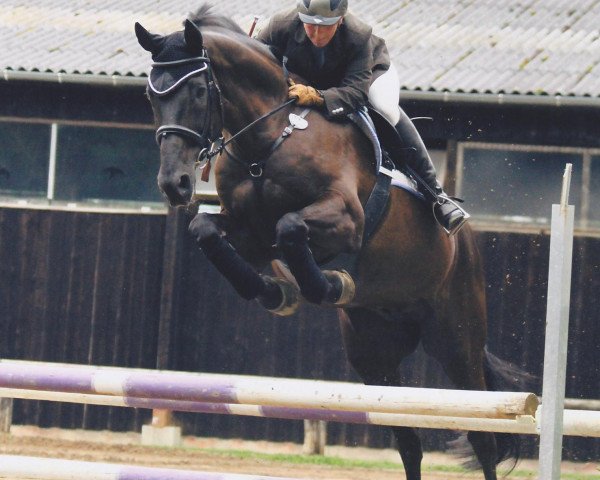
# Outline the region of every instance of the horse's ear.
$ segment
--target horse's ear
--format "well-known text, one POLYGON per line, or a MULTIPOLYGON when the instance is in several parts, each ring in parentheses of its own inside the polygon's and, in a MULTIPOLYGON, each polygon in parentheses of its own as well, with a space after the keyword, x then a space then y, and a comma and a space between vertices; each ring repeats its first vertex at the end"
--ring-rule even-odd
POLYGON ((135 24, 135 31, 139 44, 146 50, 150 52, 154 55, 159 51, 162 41, 163 37, 160 35, 151 33, 147 30, 137 21, 135 24))
POLYGON ((199 29, 193 22, 188 19, 187 18, 185 22, 184 35, 186 45, 189 51, 194 54, 202 54, 203 48, 203 38, 201 33, 199 29))

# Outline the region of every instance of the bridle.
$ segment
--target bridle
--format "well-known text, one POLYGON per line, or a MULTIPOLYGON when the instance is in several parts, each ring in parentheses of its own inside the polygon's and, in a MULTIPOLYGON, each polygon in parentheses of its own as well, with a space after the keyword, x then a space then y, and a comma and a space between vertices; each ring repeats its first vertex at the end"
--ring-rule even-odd
MULTIPOLYGON (((210 59, 205 49, 203 55, 182 60, 159 62, 153 62, 151 67, 170 68, 198 62, 203 62, 203 66, 188 73, 165 90, 159 90, 153 85, 149 76, 148 85, 151 91, 158 96, 165 96, 173 92, 188 79, 206 73, 208 90, 207 101, 202 128, 200 132, 178 124, 171 124, 161 125, 156 131, 155 138, 158 146, 166 135, 173 134, 186 138, 199 145, 201 149, 195 163, 195 168, 203 168, 214 157, 225 151, 233 160, 247 168, 250 175, 255 178, 261 177, 263 172, 262 163, 254 162, 250 163, 240 159, 226 148, 231 142, 257 124, 296 101, 292 98, 248 124, 225 141, 222 134, 223 118, 223 110, 220 90, 215 81, 212 71, 210 59), (210 137, 212 121, 211 115, 215 98, 219 108, 221 130, 220 136, 214 139, 210 137)), ((281 136, 271 148, 271 152, 278 148, 285 136, 281 136)))
POLYGON ((201 147, 202 151, 206 150, 206 146, 212 144, 214 140, 210 138, 211 122, 211 114, 214 103, 219 105, 219 111, 222 119, 222 107, 220 90, 214 80, 210 60, 204 49, 202 56, 189 58, 180 60, 160 62, 153 62, 152 67, 168 68, 191 64, 198 62, 203 64, 200 68, 193 70, 185 75, 168 88, 163 90, 158 89, 153 85, 150 76, 148 80, 148 87, 158 96, 165 96, 173 92, 187 80, 192 77, 204 73, 207 75, 207 104, 205 110, 204 118, 200 132, 191 129, 177 124, 168 124, 160 126, 156 131, 155 138, 158 145, 160 146, 162 139, 169 134, 175 134, 186 138, 197 144, 201 147))

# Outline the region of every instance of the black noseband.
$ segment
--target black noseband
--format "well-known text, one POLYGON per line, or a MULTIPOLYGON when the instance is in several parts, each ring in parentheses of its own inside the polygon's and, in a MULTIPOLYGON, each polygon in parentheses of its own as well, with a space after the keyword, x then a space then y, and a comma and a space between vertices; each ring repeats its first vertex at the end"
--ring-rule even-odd
POLYGON ((201 147, 205 147, 209 143, 210 143, 209 139, 205 136, 185 127, 178 125, 163 125, 156 130, 156 134, 155 136, 157 144, 160 146, 162 140, 167 134, 172 133, 177 134, 184 137, 189 139, 196 143, 201 147))

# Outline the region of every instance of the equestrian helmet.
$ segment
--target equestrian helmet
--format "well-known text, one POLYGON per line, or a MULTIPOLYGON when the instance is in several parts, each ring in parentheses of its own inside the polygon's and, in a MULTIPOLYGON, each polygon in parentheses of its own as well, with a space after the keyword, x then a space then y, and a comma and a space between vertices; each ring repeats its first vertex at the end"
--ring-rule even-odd
POLYGON ((332 25, 336 23, 346 14, 348 7, 348 0, 299 0, 297 3, 297 9, 300 19, 304 23, 319 25, 332 25))

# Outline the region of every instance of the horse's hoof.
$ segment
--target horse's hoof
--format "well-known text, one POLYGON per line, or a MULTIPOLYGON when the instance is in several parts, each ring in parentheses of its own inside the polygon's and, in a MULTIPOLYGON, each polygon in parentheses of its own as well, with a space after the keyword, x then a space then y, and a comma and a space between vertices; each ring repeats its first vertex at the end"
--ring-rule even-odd
POLYGON ((325 270, 323 273, 330 283, 339 285, 340 292, 336 299, 332 299, 329 303, 332 305, 340 307, 348 305, 354 298, 356 291, 355 283, 350 274, 344 270, 339 271, 337 270, 325 270))
POLYGON ((265 281, 267 281, 278 288, 281 298, 281 300, 277 306, 268 305, 264 300, 259 297, 258 300, 269 312, 279 316, 289 316, 293 314, 297 311, 300 304, 300 296, 298 288, 287 280, 275 277, 264 277, 265 281))

